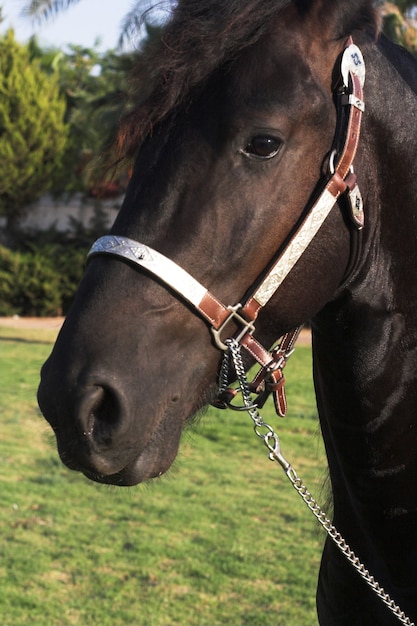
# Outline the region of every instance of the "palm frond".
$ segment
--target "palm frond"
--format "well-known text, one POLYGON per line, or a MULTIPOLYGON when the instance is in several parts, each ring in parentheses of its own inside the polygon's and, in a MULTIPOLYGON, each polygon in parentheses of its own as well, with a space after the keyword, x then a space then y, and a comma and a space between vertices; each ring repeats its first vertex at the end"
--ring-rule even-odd
POLYGON ((41 21, 55 15, 73 5, 77 4, 81 0, 30 0, 23 9, 22 13, 35 19, 41 21))
POLYGON ((130 44, 140 42, 140 40, 148 34, 148 27, 159 26, 168 19, 175 3, 174 0, 136 0, 130 11, 126 14, 121 23, 121 31, 118 43, 119 47, 123 47, 124 44, 130 44))

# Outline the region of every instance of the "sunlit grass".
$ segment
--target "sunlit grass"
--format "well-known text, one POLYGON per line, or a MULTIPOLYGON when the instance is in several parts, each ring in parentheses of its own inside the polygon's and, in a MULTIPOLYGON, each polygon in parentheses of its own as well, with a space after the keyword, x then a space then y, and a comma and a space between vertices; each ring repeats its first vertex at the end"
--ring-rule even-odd
MULTIPOLYGON (((279 468, 267 459, 267 450, 255 436, 248 416, 211 409, 192 430, 185 434, 178 458, 171 472, 160 480, 130 489, 119 489, 95 485, 64 467, 58 459, 51 431, 38 412, 35 398, 40 366, 50 351, 55 331, 0 329, 1 376, 0 381, 1 440, 0 447, 0 626, 217 626, 311 626, 317 624, 314 595, 323 538, 311 514, 302 503, 279 468)), ((285 420, 277 419, 269 406, 263 417, 275 425, 280 432, 283 450, 312 491, 320 493, 326 470, 318 429, 311 379, 311 358, 309 347, 299 347, 287 368, 289 413, 285 420)))

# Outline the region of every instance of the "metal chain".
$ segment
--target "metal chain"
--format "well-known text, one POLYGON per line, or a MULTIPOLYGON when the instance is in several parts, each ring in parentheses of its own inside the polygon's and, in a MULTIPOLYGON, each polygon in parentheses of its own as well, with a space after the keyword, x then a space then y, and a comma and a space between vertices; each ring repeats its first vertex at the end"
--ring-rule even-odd
POLYGON ((406 626, 415 626, 414 622, 410 620, 396 603, 391 598, 369 572, 330 520, 297 474, 295 470, 282 454, 279 437, 271 426, 265 422, 252 402, 250 390, 240 350, 240 344, 234 339, 229 339, 226 343, 229 351, 225 352, 220 374, 220 391, 224 390, 227 383, 227 369, 231 359, 234 366, 244 404, 254 424, 254 430, 257 436, 262 439, 269 451, 269 460, 276 461, 281 466, 294 488, 325 530, 328 535, 364 580, 400 622, 406 626))

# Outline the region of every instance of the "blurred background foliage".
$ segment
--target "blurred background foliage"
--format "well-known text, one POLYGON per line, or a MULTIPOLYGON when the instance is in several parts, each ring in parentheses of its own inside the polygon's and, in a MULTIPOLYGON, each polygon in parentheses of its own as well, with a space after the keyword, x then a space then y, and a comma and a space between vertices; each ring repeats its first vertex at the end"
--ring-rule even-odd
MULTIPOLYGON (((17 43, 12 29, 0 38, 0 214, 7 220, 0 239, 4 246, 0 248, 0 315, 58 315, 66 313, 83 271, 85 254, 91 241, 106 229, 99 220, 86 228, 79 225, 66 236, 52 230, 42 234, 21 232, 18 228, 19 219, 41 195, 48 191, 58 197, 78 193, 91 198, 109 198, 123 196, 130 174, 128 169, 116 171, 110 166, 116 158, 111 148, 121 116, 133 106, 141 93, 131 91, 131 74, 143 47, 160 36, 161 24, 152 21, 148 0, 136 0, 124 19, 120 39, 121 46, 136 33, 140 39, 135 49, 127 51, 122 48, 101 52, 96 47, 88 48, 72 45, 64 49, 42 47, 34 36, 27 44, 17 43)), ((377 0, 381 13, 383 30, 391 39, 407 48, 417 57, 417 2, 402 0, 383 2, 377 0)), ((57 12, 66 10, 81 0, 27 0, 24 9, 28 16, 41 20, 57 12)), ((167 15, 174 2, 166 0, 167 15)))
POLYGON ((395 2, 385 2, 381 3, 381 10, 383 21, 383 29, 385 34, 391 39, 397 43, 405 47, 417 57, 417 3, 404 0, 398 0, 395 2))

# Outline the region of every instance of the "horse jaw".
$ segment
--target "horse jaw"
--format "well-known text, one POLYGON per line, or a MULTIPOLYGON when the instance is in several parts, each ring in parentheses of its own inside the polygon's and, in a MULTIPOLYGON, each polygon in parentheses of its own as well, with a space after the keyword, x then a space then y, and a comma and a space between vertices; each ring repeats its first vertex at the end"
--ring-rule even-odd
MULTIPOLYGON (((153 307, 152 312, 139 313, 136 294, 132 295, 134 315, 126 298, 118 325, 112 322, 118 303, 109 298, 105 304, 110 316, 97 325, 99 311, 88 311, 88 315, 69 314, 62 328, 54 350, 42 369, 38 400, 42 413, 53 429, 61 459, 69 468, 81 472, 94 481, 118 485, 133 485, 166 473, 177 455, 182 428, 199 410, 213 398, 220 353, 213 347, 205 323, 191 315, 184 305, 174 300, 161 288, 162 298, 168 304, 153 307), (198 362, 190 358, 196 342, 200 345, 198 362), (124 329, 133 316, 138 322, 127 334, 124 329), (117 354, 111 349, 115 344, 118 348, 117 354), (179 328, 188 329, 182 336, 179 328)), ((99 289, 100 262, 87 269, 93 284, 99 289)), ((124 264, 116 263, 121 285, 123 272, 132 272, 124 264)), ((91 291, 91 283, 84 280, 79 293, 82 299, 85 284, 91 291)), ((103 305, 103 294, 98 300, 103 305)), ((150 279, 142 278, 145 285, 150 279)))

